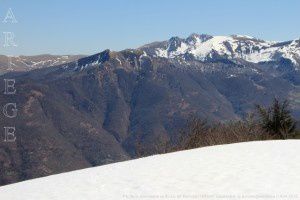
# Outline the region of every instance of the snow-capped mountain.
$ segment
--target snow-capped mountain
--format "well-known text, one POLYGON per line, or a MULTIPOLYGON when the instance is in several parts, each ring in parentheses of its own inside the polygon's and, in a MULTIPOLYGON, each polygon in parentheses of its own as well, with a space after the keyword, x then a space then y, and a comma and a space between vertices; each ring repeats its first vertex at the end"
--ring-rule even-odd
POLYGON ((289 59, 295 66, 299 66, 300 60, 300 39, 284 42, 277 42, 260 40, 253 37, 241 35, 223 36, 213 36, 202 34, 203 35, 195 34, 191 34, 188 38, 184 39, 177 37, 173 37, 167 41, 159 43, 154 43, 140 47, 150 55, 159 57, 172 58, 181 58, 186 59, 191 57, 197 60, 204 61, 208 61, 212 59, 220 58, 234 60, 242 59, 248 62, 255 63, 275 61, 279 61, 282 59, 289 59))
POLYGON ((299 141, 269 141, 267 142, 253 142, 209 147, 155 156, 129 161, 71 172, 23 182, 6 186, 0 188, 0 198, 12 200, 31 200, 35 199, 50 200, 85 200, 104 199, 109 200, 132 199, 258 199, 299 199, 300 173, 300 159, 299 154, 300 146, 299 141))

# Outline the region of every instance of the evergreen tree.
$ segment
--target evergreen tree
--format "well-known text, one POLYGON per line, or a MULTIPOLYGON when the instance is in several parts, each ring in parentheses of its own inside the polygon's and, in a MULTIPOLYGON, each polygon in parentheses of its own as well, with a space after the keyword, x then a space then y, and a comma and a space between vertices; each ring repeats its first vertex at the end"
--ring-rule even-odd
POLYGON ((272 135, 280 138, 281 139, 286 139, 291 135, 295 133, 296 125, 296 123, 292 117, 291 114, 290 110, 288 109, 289 105, 288 101, 286 100, 281 103, 277 98, 274 98, 273 104, 269 108, 265 108, 259 105, 257 105, 257 109, 261 120, 261 125, 263 129, 267 132, 272 135))

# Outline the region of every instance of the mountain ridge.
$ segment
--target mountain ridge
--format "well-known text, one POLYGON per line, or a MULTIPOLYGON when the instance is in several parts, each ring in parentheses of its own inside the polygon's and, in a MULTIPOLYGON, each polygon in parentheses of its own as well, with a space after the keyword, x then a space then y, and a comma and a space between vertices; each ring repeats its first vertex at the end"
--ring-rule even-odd
POLYGON ((43 68, 51 66, 60 65, 62 64, 71 62, 81 58, 85 56, 83 55, 59 55, 43 54, 39 54, 41 55, 27 56, 22 56, 24 55, 16 56, 10 56, 0 55, 0 75, 3 74, 16 71, 29 71, 35 69, 43 68))

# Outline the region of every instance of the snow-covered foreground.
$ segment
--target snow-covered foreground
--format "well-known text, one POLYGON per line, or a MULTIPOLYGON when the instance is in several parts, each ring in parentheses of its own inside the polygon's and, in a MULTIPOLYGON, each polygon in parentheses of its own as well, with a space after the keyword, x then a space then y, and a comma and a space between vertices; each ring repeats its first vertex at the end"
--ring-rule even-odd
POLYGON ((93 200, 150 199, 276 199, 300 199, 300 141, 275 141, 243 143, 210 147, 155 156, 92 168, 42 178, 6 186, 0 188, 0 199, 11 200, 76 200, 93 200))

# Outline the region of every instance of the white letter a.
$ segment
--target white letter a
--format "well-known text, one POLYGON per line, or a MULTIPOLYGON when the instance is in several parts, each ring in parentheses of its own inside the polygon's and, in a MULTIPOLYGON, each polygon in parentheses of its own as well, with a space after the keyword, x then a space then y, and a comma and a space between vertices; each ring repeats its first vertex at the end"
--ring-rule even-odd
POLYGON ((5 20, 4 18, 3 23, 8 23, 9 20, 11 20, 11 23, 17 23, 17 21, 15 17, 11 8, 9 8, 6 15, 5 20))

